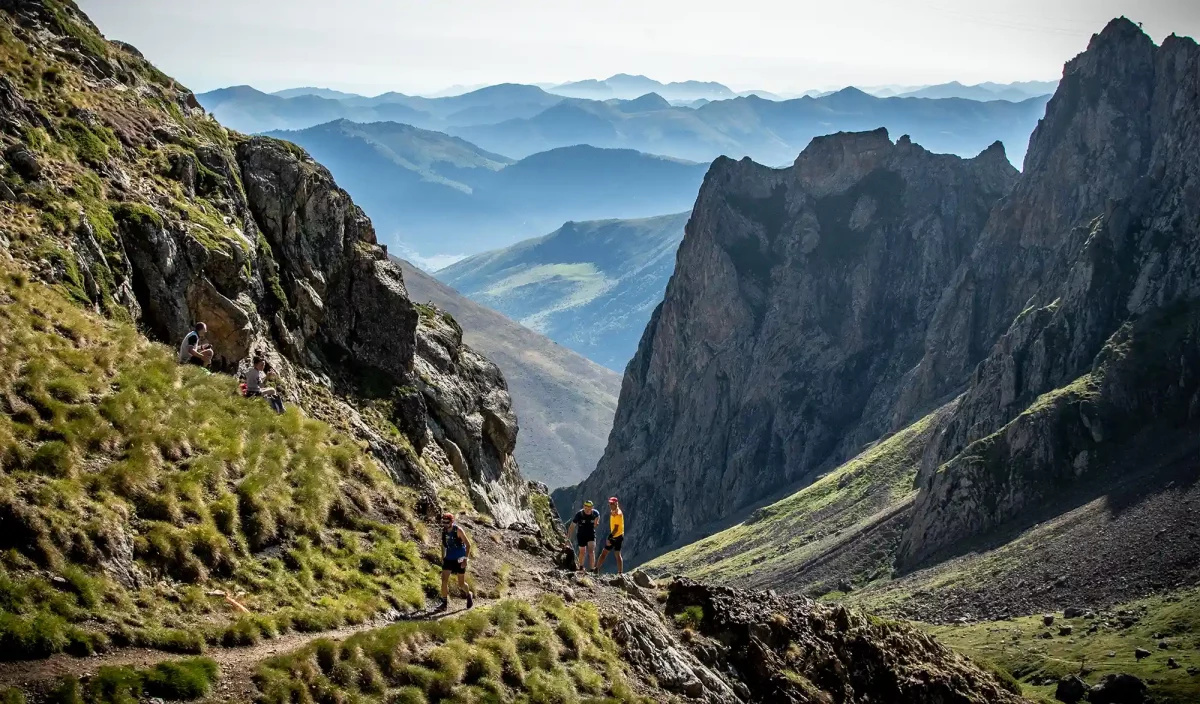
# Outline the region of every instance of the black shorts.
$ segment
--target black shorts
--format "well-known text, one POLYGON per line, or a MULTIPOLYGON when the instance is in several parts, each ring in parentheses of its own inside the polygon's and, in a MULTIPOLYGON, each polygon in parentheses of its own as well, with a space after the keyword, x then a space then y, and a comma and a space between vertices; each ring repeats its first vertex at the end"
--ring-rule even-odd
POLYGON ((456 558, 447 558, 443 560, 442 567, 442 571, 447 571, 453 574, 466 574, 466 561, 461 562, 456 558))
POLYGON ((616 552, 620 552, 622 548, 623 540, 625 536, 623 535, 616 537, 609 537, 604 549, 616 552))
POLYGON ((205 365, 204 361, 200 358, 192 356, 190 356, 187 363, 190 364, 202 367, 206 366, 205 365))
POLYGON ((584 548, 590 543, 594 543, 595 539, 595 535, 585 535, 581 534, 577 536, 577 543, 579 548, 584 548))

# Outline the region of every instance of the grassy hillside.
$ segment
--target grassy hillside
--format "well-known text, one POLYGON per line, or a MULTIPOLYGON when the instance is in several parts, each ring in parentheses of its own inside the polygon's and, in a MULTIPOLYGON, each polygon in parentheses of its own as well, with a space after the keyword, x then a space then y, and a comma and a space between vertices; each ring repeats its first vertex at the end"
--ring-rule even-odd
POLYGON ((463 325, 465 341, 495 362, 504 373, 521 426, 515 454, 525 475, 554 487, 575 483, 591 472, 603 451, 615 410, 620 384, 620 375, 586 359, 566 348, 490 309, 475 303, 424 272, 401 260, 407 288, 414 302, 431 302, 450 313, 463 325))
POLYGON ((1151 684, 1156 703, 1181 704, 1200 701, 1200 594, 1193 588, 1173 595, 1146 598, 1096 613, 1088 611, 1068 619, 1059 611, 1049 627, 1041 614, 1002 621, 988 621, 963 625, 931 626, 927 629, 943 642, 977 660, 995 663, 1020 678, 1026 695, 1045 702, 1053 702, 1056 680, 1067 675, 1080 675, 1088 684, 1095 685, 1107 674, 1130 673, 1151 684), (1134 652, 1140 648, 1150 654, 1138 658, 1134 652))
POLYGON ((317 630, 362 619, 382 609, 423 604, 426 566, 411 540, 424 532, 409 514, 413 498, 394 484, 351 439, 294 410, 277 417, 263 402, 238 396, 235 379, 176 364, 172 351, 144 340, 132 326, 79 310, 66 296, 5 265, 0 271, 0 451, 0 646, 5 658, 41 657, 57 651, 88 652, 114 645, 137 644, 199 653, 209 643, 241 642, 291 628, 317 630), (237 619, 217 591, 238 596, 256 615, 237 619))
POLYGON ((466 259, 437 272, 437 276, 472 299, 497 310, 606 367, 621 372, 633 353, 655 306, 659 303, 674 268, 675 256, 689 213, 642 219, 570 222, 548 235, 466 259))
POLYGON ((600 626, 600 614, 592 604, 567 606, 557 595, 546 595, 535 605, 510 599, 459 617, 433 622, 409 622, 366 633, 341 642, 321 640, 302 650, 264 662, 259 668, 255 679, 262 694, 260 701, 270 704, 303 701, 343 700, 413 704, 441 701, 463 702, 596 703, 629 703, 654 701, 636 694, 629 682, 615 642, 600 626))
POLYGON ((789 591, 806 591, 819 595, 838 590, 841 584, 861 585, 890 577, 899 536, 894 519, 911 506, 918 458, 935 427, 937 414, 932 414, 874 446, 789 497, 756 510, 741 523, 649 561, 645 568, 661 572, 687 574, 698 579, 756 586, 789 584, 789 591), (826 560, 840 562, 836 569, 826 570, 826 560))

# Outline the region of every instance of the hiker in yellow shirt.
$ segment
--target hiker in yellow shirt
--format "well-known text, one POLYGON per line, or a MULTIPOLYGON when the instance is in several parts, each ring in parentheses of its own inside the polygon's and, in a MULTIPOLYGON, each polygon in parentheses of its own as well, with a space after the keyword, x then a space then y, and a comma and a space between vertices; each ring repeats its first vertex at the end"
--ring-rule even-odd
POLYGON ((609 518, 609 535, 604 548, 598 558, 594 572, 598 575, 605 559, 610 551, 614 553, 617 562, 618 574, 623 574, 623 560, 621 550, 625 534, 624 515, 617 498, 612 496, 609 500, 610 509, 609 518))

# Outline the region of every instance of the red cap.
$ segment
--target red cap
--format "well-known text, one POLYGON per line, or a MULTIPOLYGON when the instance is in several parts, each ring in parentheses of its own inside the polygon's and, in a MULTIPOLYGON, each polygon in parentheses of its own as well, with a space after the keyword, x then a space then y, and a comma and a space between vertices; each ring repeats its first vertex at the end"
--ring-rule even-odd
POLYGON ((442 514, 442 520, 448 520, 453 521, 455 516, 451 513, 447 512, 442 514))
POLYGON ((617 497, 610 497, 608 500, 609 503, 617 503, 618 501, 617 497))

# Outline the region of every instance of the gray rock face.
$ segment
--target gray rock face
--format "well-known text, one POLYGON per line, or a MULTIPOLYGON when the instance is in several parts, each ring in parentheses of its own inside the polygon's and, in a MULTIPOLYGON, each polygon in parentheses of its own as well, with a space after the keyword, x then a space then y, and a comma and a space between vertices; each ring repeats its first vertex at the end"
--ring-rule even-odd
POLYGON ((518 425, 504 379, 497 367, 462 343, 462 331, 452 319, 441 315, 424 315, 417 332, 416 374, 427 412, 429 434, 448 459, 477 507, 482 507, 503 527, 515 523, 531 523, 533 519, 528 509, 528 483, 522 479, 512 454, 516 444, 518 425))
POLYGON ((302 160, 276 140, 256 137, 239 145, 237 154, 254 223, 259 224, 279 273, 279 281, 286 295, 281 317, 276 319, 277 333, 299 352, 314 342, 331 345, 360 362, 370 364, 401 381, 412 368, 417 312, 407 296, 400 270, 376 244, 374 230, 368 218, 334 182, 326 169, 309 160, 302 160))
POLYGON ((958 396, 922 453, 915 500, 899 551, 899 566, 914 567, 1011 522, 1074 486, 1100 485, 1127 469, 1132 445, 1154 435, 1166 443, 1200 418, 1197 299, 1200 295, 1200 50, 1191 39, 1170 37, 1158 48, 1131 21, 1112 21, 1064 71, 1064 78, 1035 134, 1020 178, 995 167, 988 152, 968 162, 946 162, 902 141, 892 146, 872 134, 840 135, 815 141, 786 173, 719 161, 708 177, 681 248, 677 272, 626 376, 617 421, 605 458, 579 492, 559 494, 560 509, 579 498, 616 493, 639 522, 629 532, 632 555, 685 536, 708 521, 767 496, 958 396), (899 208, 889 208, 885 175, 895 173, 903 187, 899 208))
MULTIPOLYGON (((905 563, 917 563, 956 541, 984 532, 1050 496, 1056 488, 1099 472, 1113 443, 1165 414, 1182 422, 1190 421, 1196 359, 1190 346, 1195 314, 1189 301, 1200 294, 1200 208, 1195 197, 1200 155, 1200 49, 1193 40, 1171 37, 1158 48, 1129 21, 1117 20, 1093 39, 1088 50, 1067 65, 1061 86, 1033 138, 1024 174, 1013 194, 995 211, 980 244, 958 279, 971 282, 971 295, 948 289, 937 320, 970 319, 973 340, 996 339, 969 377, 967 391, 927 456, 919 481, 922 487, 901 555, 905 563)), ((973 361, 963 339, 956 345, 931 346, 921 364, 945 367, 948 357, 973 361)), ((929 338, 954 339, 936 325, 929 338)))
POLYGON ((1016 704, 1027 701, 1003 688, 997 680, 918 629, 896 623, 883 624, 839 604, 824 604, 801 597, 782 597, 769 593, 700 584, 683 577, 669 583, 666 609, 669 614, 698 608, 703 616, 695 629, 716 647, 712 659, 748 687, 747 701, 793 703, 828 701, 848 703, 889 702, 910 704, 988 702, 998 704, 1016 704))
POLYGON ((973 249, 992 206, 1009 190, 1016 176, 998 143, 974 159, 932 154, 904 137, 893 144, 884 130, 865 133, 844 133, 814 140, 790 169, 773 170, 748 161, 717 160, 707 175, 680 248, 675 273, 625 375, 614 429, 595 473, 580 486, 554 493, 561 514, 585 498, 618 495, 637 524, 630 530, 625 554, 640 557, 792 484, 806 480, 827 463, 842 459, 889 428, 899 385, 922 354, 927 328, 943 289, 973 249))
POLYGON ((638 672, 655 677, 662 689, 712 704, 735 704, 743 701, 726 679, 703 664, 691 653, 676 645, 676 641, 649 607, 631 601, 631 607, 639 618, 627 618, 616 625, 613 632, 614 639, 621 645, 625 658, 638 672))
MULTIPOLYGON (((279 385, 293 403, 362 439, 394 478, 423 492, 431 509, 442 489, 452 489, 502 524, 536 523, 530 504, 532 488, 522 479, 512 453, 518 428, 503 377, 493 365, 462 344, 461 330, 447 317, 419 327, 417 307, 408 299, 401 271, 378 244, 371 222, 323 168, 294 146, 271 138, 232 138, 178 150, 164 172, 179 183, 187 202, 140 193, 135 180, 120 188, 128 201, 112 205, 113 236, 102 243, 86 217, 76 228, 73 244, 83 289, 97 307, 120 306, 155 338, 174 346, 197 320, 206 322, 216 370, 235 372, 246 367, 251 354, 262 353, 281 374, 279 385), (382 398, 393 412, 387 419, 371 409, 382 398)), ((187 143, 179 126, 167 122, 140 138, 187 143)), ((102 125, 102 116, 80 113, 79 119, 102 125)), ((24 152, 10 148, 7 158, 21 164, 24 152)), ((122 170, 114 163, 104 166, 114 175, 122 170)))

